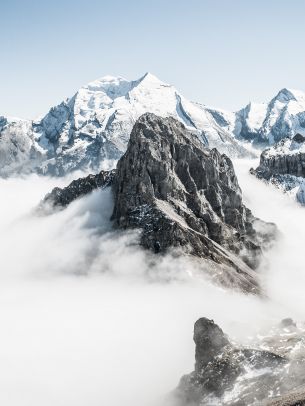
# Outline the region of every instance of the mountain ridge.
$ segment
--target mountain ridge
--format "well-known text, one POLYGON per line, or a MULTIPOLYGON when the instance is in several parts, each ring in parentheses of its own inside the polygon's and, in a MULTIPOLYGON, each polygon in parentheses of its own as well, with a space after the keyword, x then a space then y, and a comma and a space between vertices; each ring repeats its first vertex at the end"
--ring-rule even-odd
POLYGON ((144 113, 149 112, 165 117, 173 117, 182 122, 197 135, 200 140, 211 147, 215 147, 231 156, 242 156, 250 154, 245 147, 234 138, 228 129, 220 125, 208 109, 203 105, 189 101, 173 86, 166 84, 151 73, 147 73, 137 80, 129 81, 121 77, 107 76, 93 81, 82 87, 70 98, 51 108, 47 114, 39 119, 23 121, 26 128, 22 129, 19 123, 6 121, 5 125, 0 128, 0 156, 7 155, 0 165, 0 175, 7 176, 17 171, 32 171, 44 174, 60 176, 78 169, 94 171, 111 167, 125 151, 131 130, 137 119, 144 113))
POLYGON ((112 168, 125 151, 133 125, 140 116, 147 112, 164 117, 175 117, 198 137, 201 142, 210 148, 215 148, 233 158, 250 157, 253 153, 247 142, 259 148, 272 145, 284 138, 292 137, 297 133, 305 135, 305 92, 283 87, 269 103, 250 103, 235 113, 207 106, 187 99, 173 86, 162 81, 148 71, 138 79, 130 81, 121 76, 108 75, 92 81, 80 88, 73 96, 50 108, 47 114, 36 119, 29 120, 0 116, 0 176, 5 177, 13 174, 34 172, 54 176, 63 176, 68 173, 78 170, 86 172, 97 172, 103 169, 112 168))
POLYGON ((237 138, 253 142, 255 144, 265 146, 272 145, 287 137, 292 137, 298 133, 305 135, 305 92, 293 89, 283 88, 273 97, 269 103, 250 103, 244 108, 236 112, 236 123, 234 133, 237 138))

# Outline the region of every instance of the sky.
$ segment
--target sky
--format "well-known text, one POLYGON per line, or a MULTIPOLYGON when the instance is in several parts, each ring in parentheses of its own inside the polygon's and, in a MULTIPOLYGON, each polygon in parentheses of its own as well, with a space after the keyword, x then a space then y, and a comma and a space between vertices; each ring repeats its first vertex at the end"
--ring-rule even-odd
POLYGON ((268 101, 283 87, 305 89, 305 56, 304 49, 305 27, 305 0, 281 0, 187 0, 124 0, 52 0, 0 0, 1 25, 0 30, 1 61, 0 68, 0 114, 32 119, 46 113, 50 107, 73 95, 82 85, 105 75, 119 75, 131 80, 141 77, 145 72, 149 71, 164 81, 174 85, 185 97, 209 105, 234 111, 243 107, 250 101, 268 101))

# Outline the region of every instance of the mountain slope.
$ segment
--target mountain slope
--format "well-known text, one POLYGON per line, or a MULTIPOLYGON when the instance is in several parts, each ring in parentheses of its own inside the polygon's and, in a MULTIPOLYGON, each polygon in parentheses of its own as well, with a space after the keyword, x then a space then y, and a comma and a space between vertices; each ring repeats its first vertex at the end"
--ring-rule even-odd
POLYGON ((232 157, 244 156, 250 153, 233 137, 230 128, 222 125, 217 118, 217 111, 211 111, 202 105, 188 101, 172 86, 164 83, 148 72, 141 79, 134 81, 128 81, 124 78, 107 76, 92 82, 80 89, 73 97, 50 109, 47 115, 37 121, 7 121, 4 117, 0 123, 0 156, 5 158, 0 162, 0 175, 5 176, 15 172, 34 171, 39 173, 59 176, 78 169, 95 171, 112 166, 125 151, 132 127, 138 118, 145 112, 150 112, 163 117, 174 117, 180 121, 195 134, 205 144, 216 148, 232 157))
POLYGON ((272 145, 284 138, 289 137, 293 137, 296 133, 305 134, 305 93, 301 91, 283 88, 269 103, 251 103, 243 109, 236 113, 235 127, 234 132, 237 138, 253 141, 256 144, 272 145))

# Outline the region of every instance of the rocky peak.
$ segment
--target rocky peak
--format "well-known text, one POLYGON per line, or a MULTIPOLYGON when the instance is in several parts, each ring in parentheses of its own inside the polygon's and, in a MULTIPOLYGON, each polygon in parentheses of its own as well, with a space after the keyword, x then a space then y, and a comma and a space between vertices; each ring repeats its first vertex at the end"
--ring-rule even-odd
POLYGON ((296 198, 297 201, 303 205, 305 205, 305 196, 304 192, 305 188, 305 137, 298 132, 292 139, 288 137, 278 142, 274 146, 264 150, 261 154, 259 166, 255 169, 251 169, 250 172, 258 178, 271 183, 284 192, 296 198))
POLYGON ((196 346, 196 350, 195 359, 196 359, 195 370, 198 372, 202 371, 213 359, 215 357, 223 352, 225 348, 232 347, 227 337, 218 325, 213 322, 215 321, 205 318, 201 318, 197 320, 194 326, 194 333, 193 338, 196 346))
POLYGON ((298 93, 302 93, 291 89, 284 88, 279 91, 279 92, 275 97, 274 99, 283 103, 286 103, 292 100, 297 100, 298 94, 298 93))
MULTIPOLYGON (((273 225, 266 225, 267 233, 263 236, 256 232, 254 223, 259 222, 243 204, 241 193, 232 163, 228 157, 219 153, 216 149, 209 150, 178 121, 172 118, 162 118, 149 113, 142 115, 133 128, 126 154, 118 161, 117 172, 113 186, 115 204, 112 218, 119 228, 142 228, 141 245, 156 252, 164 252, 171 248, 179 248, 193 255, 233 268, 237 271, 236 277, 242 276, 241 284, 245 290, 255 290, 255 279, 249 267, 256 268, 261 252, 262 239, 268 240, 274 232, 273 225)), ((230 275, 234 280, 234 273, 230 275)))
POLYGON ((140 230, 140 245, 157 253, 164 253, 171 249, 203 259, 214 280, 228 286, 257 294, 260 290, 256 274, 253 270, 257 265, 262 253, 261 246, 274 237, 275 226, 254 218, 250 211, 243 205, 241 193, 232 163, 228 157, 219 153, 216 149, 209 150, 180 122, 172 118, 162 118, 148 112, 139 118, 132 130, 126 153, 118 162, 116 171, 105 172, 72 182, 66 189, 56 189, 44 199, 46 203, 53 201, 53 206, 64 206, 76 198, 98 187, 112 186, 114 201, 112 218, 115 227, 123 229, 135 228, 140 230), (256 232, 256 225, 265 232, 256 232))
POLYGON ((146 72, 139 80, 138 82, 143 83, 154 83, 163 84, 163 82, 157 77, 150 72, 146 72))
POLYGON ((194 328, 195 356, 196 362, 194 371, 182 378, 177 389, 173 394, 175 406, 198 406, 202 405, 229 406, 247 406, 267 405, 290 406, 303 405, 305 401, 305 377, 304 370, 305 360, 303 352, 297 351, 304 339, 304 328, 298 326, 290 319, 285 319, 279 324, 263 335, 259 335, 254 348, 237 345, 230 340, 213 320, 203 317, 196 321, 194 328))
POLYGON ((236 123, 234 132, 237 137, 253 141, 253 143, 261 147, 268 145, 273 145, 287 137, 291 138, 298 132, 303 133, 305 124, 305 92, 298 90, 283 88, 273 97, 269 103, 252 104, 236 113, 236 123))
POLYGON ((305 142, 305 137, 302 135, 298 133, 291 139, 295 142, 300 144, 305 142))

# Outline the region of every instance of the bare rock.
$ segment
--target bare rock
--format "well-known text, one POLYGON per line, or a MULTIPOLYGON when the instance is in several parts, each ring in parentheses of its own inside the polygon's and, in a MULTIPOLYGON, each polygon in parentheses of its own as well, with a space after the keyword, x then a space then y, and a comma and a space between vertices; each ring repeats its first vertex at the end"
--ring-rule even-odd
POLYGON ((127 151, 118 163, 113 188, 115 203, 112 218, 119 228, 142 228, 141 244, 157 253, 166 251, 170 248, 179 248, 192 255, 209 260, 217 264, 224 265, 234 270, 237 277, 242 280, 243 289, 249 291, 257 290, 255 275, 250 271, 258 265, 262 253, 261 246, 272 239, 275 233, 275 226, 254 218, 250 210, 243 205, 241 192, 231 160, 225 155, 221 155, 216 149, 209 150, 180 123, 176 119, 158 117, 152 114, 144 114, 137 122, 132 131, 127 151), (256 231, 256 223, 260 224, 261 233, 256 231))
POLYGON ((98 188, 103 188, 107 187, 111 185, 113 181, 115 173, 115 169, 111 171, 102 171, 95 175, 91 175, 91 174, 86 177, 77 179, 71 182, 68 186, 64 188, 60 188, 56 187, 48 194, 44 198, 40 205, 40 208, 48 207, 55 208, 63 208, 69 205, 70 203, 78 198, 87 194, 98 188))

